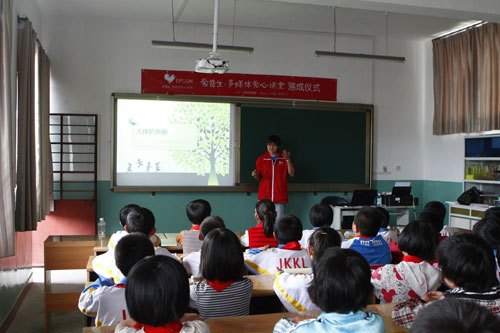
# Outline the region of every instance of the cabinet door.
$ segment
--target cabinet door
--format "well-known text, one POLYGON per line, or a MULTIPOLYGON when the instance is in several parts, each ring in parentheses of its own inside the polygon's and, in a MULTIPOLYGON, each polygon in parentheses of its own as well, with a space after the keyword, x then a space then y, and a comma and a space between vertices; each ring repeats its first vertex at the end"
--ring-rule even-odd
POLYGON ((462 218, 453 216, 450 216, 450 226, 456 228, 469 229, 470 231, 471 227, 471 222, 470 220, 466 218, 462 218))

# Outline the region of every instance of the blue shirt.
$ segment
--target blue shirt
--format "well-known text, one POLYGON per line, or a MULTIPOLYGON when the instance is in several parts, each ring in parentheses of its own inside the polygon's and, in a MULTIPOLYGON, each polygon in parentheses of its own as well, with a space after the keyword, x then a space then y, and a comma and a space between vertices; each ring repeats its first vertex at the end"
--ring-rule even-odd
POLYGON ((352 333, 356 332, 379 333, 385 332, 385 324, 383 318, 379 315, 377 313, 361 311, 353 312, 346 314, 341 314, 333 312, 329 313, 323 312, 319 315, 317 319, 311 319, 302 321, 297 324, 291 322, 285 318, 278 321, 274 328, 274 332, 314 333, 321 332, 352 333))
POLYGON ((344 240, 341 245, 342 248, 349 248, 355 250, 364 256, 370 265, 383 265, 391 263, 391 254, 390 249, 388 243, 384 240, 382 236, 378 235, 372 238, 358 237, 348 240, 344 240))

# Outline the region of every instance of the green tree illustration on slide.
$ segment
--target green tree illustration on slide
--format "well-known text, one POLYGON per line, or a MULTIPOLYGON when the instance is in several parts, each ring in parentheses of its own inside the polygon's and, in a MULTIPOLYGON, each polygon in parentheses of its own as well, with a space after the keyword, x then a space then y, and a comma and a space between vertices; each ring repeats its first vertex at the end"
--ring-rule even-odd
POLYGON ((182 165, 187 171, 195 172, 199 175, 204 175, 209 174, 208 185, 218 185, 217 173, 223 176, 229 174, 230 115, 229 106, 225 105, 209 103, 183 103, 178 105, 171 117, 170 122, 174 124, 195 124, 197 127, 197 148, 193 150, 177 150, 173 151, 172 156, 173 161, 178 165, 182 165))

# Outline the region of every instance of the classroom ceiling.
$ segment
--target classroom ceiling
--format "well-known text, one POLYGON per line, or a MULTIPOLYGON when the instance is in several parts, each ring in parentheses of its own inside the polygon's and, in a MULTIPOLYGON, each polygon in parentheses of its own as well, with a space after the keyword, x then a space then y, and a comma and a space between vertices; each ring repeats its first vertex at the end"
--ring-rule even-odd
MULTIPOLYGON (((339 33, 354 34, 367 34, 376 29, 384 31, 386 22, 385 11, 388 11, 388 27, 391 38, 420 39, 430 38, 444 31, 452 29, 466 21, 493 18, 500 22, 500 5, 497 12, 486 6, 478 7, 490 10, 487 15, 477 11, 471 12, 466 5, 468 0, 453 0, 463 3, 459 10, 424 6, 427 0, 414 0, 411 7, 402 5, 407 0, 385 0, 384 2, 375 0, 230 0, 220 0, 220 24, 232 26, 234 20, 237 27, 252 27, 291 30, 327 32, 333 32, 333 5, 337 5, 337 29, 339 33), (420 8, 414 5, 419 3, 425 3, 420 8)), ((43 16, 69 16, 110 18, 162 22, 169 26, 171 19, 171 0, 36 0, 43 16)), ((214 0, 173 0, 175 22, 180 23, 212 24, 214 0)), ((480 3, 494 0, 473 0, 480 3)))

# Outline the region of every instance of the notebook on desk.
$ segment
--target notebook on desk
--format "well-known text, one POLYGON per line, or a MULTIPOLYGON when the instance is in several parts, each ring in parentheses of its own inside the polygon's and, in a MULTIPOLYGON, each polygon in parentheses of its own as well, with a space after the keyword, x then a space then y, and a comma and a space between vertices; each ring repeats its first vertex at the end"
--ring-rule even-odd
POLYGON ((377 190, 354 190, 353 195, 350 203, 349 206, 371 206, 375 204, 375 202, 377 195, 377 190))

